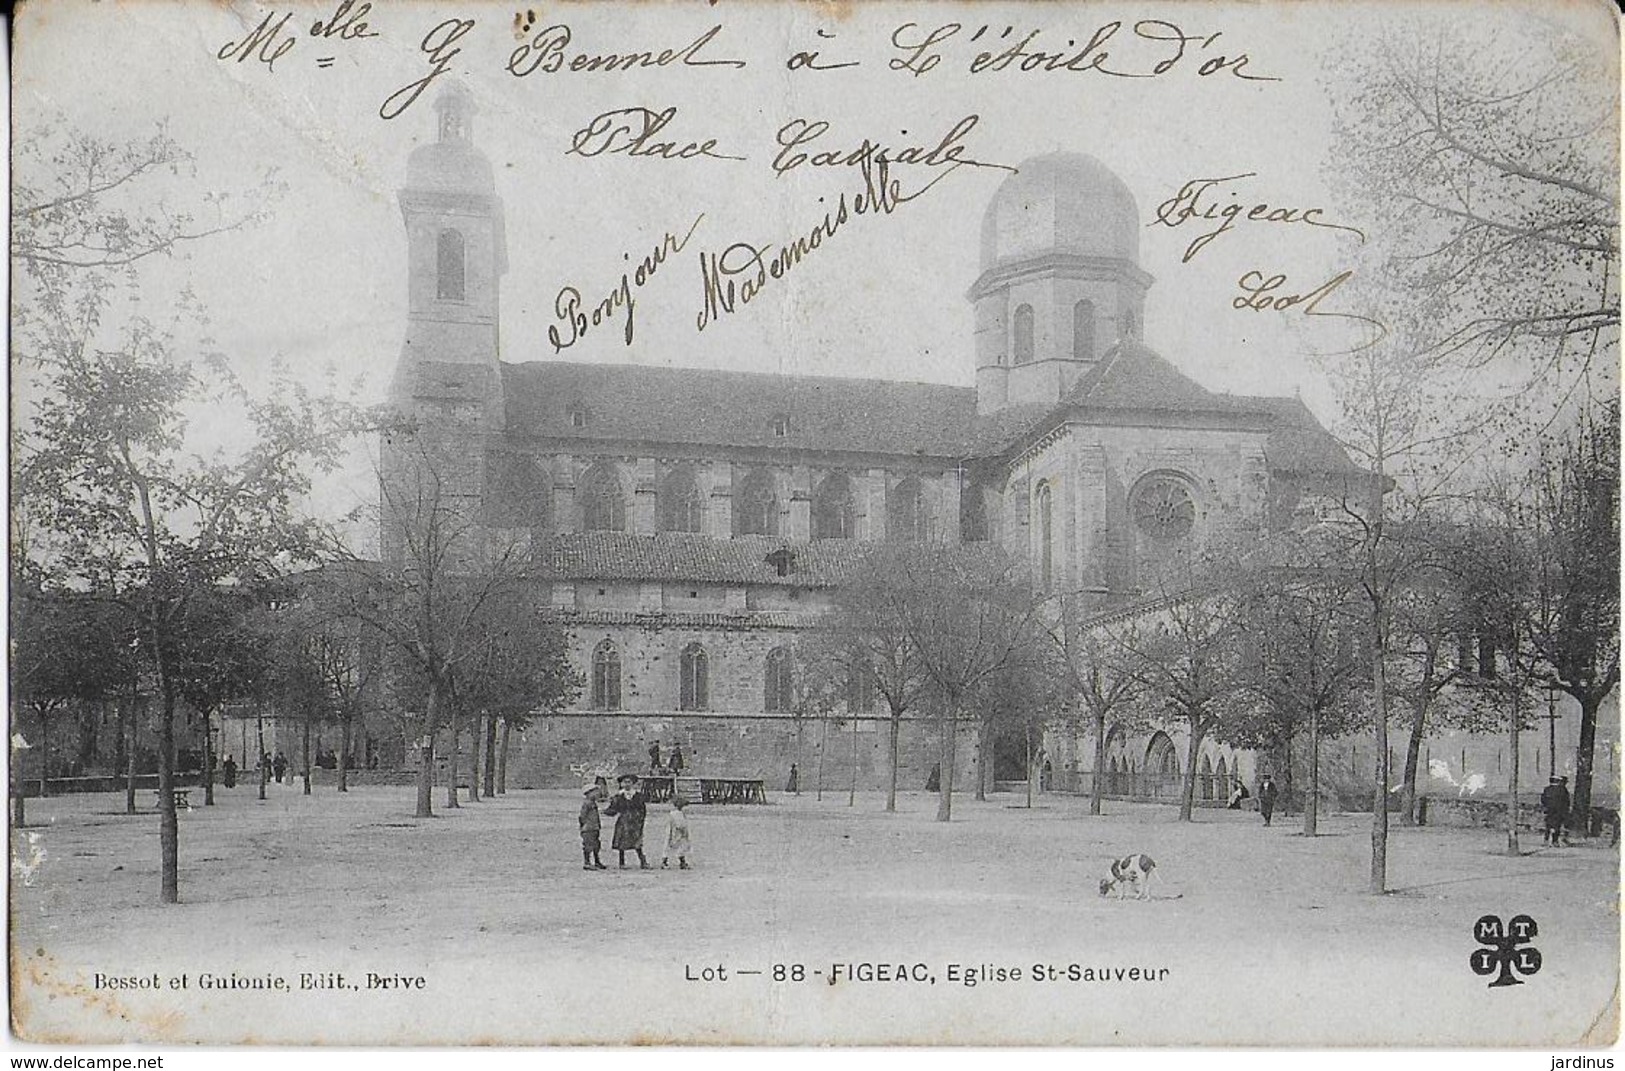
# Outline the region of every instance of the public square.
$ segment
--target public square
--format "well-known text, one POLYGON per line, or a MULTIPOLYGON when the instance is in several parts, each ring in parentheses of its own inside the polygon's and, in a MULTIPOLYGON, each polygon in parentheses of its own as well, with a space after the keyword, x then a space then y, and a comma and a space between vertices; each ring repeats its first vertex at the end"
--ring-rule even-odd
POLYGON ((880 794, 771 795, 768 806, 690 807, 695 870, 658 870, 666 805, 651 806, 647 835, 654 871, 582 869, 575 820, 580 797, 570 791, 519 791, 447 812, 437 789, 435 819, 414 820, 410 787, 323 788, 310 797, 273 783, 261 803, 250 785, 217 792, 218 806, 181 812, 181 904, 160 906, 157 814, 123 815, 123 795, 92 794, 29 800, 29 828, 14 834, 12 927, 15 1029, 26 1039, 303 1043, 822 1042, 1169 1044, 1225 1039, 1233 1043, 1466 1045, 1607 1043, 1617 1022, 1618 851, 1600 846, 1543 849, 1532 832, 1519 859, 1504 856, 1504 832, 1393 827, 1387 897, 1368 896, 1369 815, 1328 815, 1316 840, 1302 838, 1295 815, 1264 829, 1256 813, 1203 810, 1187 825, 1168 807, 1107 801, 1105 816, 1091 817, 1084 797, 994 794, 983 804, 957 795, 951 824, 933 822, 936 796, 907 792, 890 815, 880 794), (1519 986, 1491 988, 1468 968, 1477 918, 1532 915, 1543 967, 1519 986), (1096 892, 1111 857, 1144 852, 1159 863, 1150 901, 1101 899, 1096 892), (203 974, 284 980, 290 991, 199 989, 203 974), (1067 980, 1068 966, 1109 973, 1136 967, 1159 982, 1067 980), (155 977, 161 989, 110 989, 104 979, 155 977), (965 967, 987 978, 1020 966, 1022 978, 964 986, 965 967), (1059 967, 1060 979, 1033 981, 1033 964, 1059 967), (908 981, 852 981, 901 969, 908 981), (379 988, 399 974, 417 989, 379 988))

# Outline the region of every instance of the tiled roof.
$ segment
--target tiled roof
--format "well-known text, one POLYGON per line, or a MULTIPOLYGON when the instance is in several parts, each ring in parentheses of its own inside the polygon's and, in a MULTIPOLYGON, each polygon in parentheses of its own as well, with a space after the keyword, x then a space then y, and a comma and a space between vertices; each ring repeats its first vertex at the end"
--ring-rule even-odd
POLYGON ((1303 473, 1353 474, 1364 471, 1349 458, 1344 447, 1319 421, 1298 397, 1253 396, 1236 399, 1270 412, 1273 419, 1266 445, 1266 455, 1270 469, 1277 471, 1303 473))
POLYGON ((1266 420, 1262 407, 1251 404, 1252 400, 1211 392, 1180 372, 1168 361, 1147 346, 1130 340, 1119 343, 1081 377, 1063 399, 1063 405, 1093 410, 1123 410, 1215 414, 1252 417, 1261 424, 1266 420))
POLYGON ((705 583, 782 585, 807 588, 836 586, 846 579, 871 545, 849 540, 819 540, 808 543, 791 543, 775 537, 749 536, 721 539, 686 533, 637 534, 604 532, 550 533, 532 542, 530 573, 539 579, 566 580, 681 580, 705 583), (790 573, 782 578, 766 556, 787 546, 793 555, 790 573))
POLYGON ((793 376, 686 368, 540 361, 502 366, 508 433, 594 441, 622 441, 958 457, 967 453, 976 410, 975 389, 927 383, 811 376, 793 376), (788 416, 787 434, 776 435, 774 419, 788 416), (572 409, 585 413, 586 427, 573 426, 572 409))

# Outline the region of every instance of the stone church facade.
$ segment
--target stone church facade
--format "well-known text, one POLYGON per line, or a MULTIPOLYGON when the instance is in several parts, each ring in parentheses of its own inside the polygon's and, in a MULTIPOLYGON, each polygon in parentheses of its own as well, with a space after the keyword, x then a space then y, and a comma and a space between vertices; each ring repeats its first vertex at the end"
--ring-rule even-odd
MULTIPOLYGON (((390 397, 432 447, 447 508, 489 537, 524 541, 538 602, 557 611, 571 635, 571 657, 587 683, 576 709, 530 727, 508 772, 520 786, 573 783, 585 766, 645 767, 649 742, 682 743, 692 770, 763 777, 781 789, 793 762, 807 788, 820 769, 829 787, 884 783, 886 733, 868 711, 835 726, 794 717, 793 640, 812 627, 865 545, 883 541, 991 541, 1027 567, 1036 590, 1074 593, 1086 609, 1132 600, 1164 557, 1226 535, 1299 523, 1359 471, 1299 400, 1211 393, 1140 341, 1150 277, 1138 265, 1139 212, 1131 192, 1103 164, 1080 154, 1052 154, 1027 161, 998 188, 981 222, 981 274, 970 290, 976 387, 505 358, 498 335, 501 281, 506 268, 503 206, 489 164, 475 144, 472 100, 454 89, 438 100, 439 138, 413 151, 399 201, 408 237, 409 322, 390 397)), ((1110 761, 1150 777, 1185 755, 1177 734, 1115 736, 1110 761)), ((936 736, 922 723, 905 728, 903 787, 920 788, 936 755, 936 736)), ((1076 780, 1090 762, 1083 741, 1048 741, 1058 784, 1076 780)), ((383 486, 404 486, 425 447, 384 443, 383 486)), ((1251 776, 1249 758, 1208 743, 1208 767, 1251 776)), ((400 557, 401 533, 385 526, 383 556, 400 557)))

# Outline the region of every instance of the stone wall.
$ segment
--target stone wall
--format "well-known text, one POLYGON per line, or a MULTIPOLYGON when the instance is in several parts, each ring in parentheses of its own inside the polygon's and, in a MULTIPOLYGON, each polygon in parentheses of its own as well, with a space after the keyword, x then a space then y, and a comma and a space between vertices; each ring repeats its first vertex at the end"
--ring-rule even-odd
MULTIPOLYGON (((568 714, 539 718, 512 739, 508 770, 509 788, 567 787, 580 784, 592 769, 646 772, 649 745, 658 739, 664 760, 674 742, 683 746, 686 775, 762 777, 771 792, 784 791, 792 762, 797 766, 802 791, 816 790, 822 757, 822 778, 825 791, 846 790, 852 779, 855 736, 858 789, 867 791, 885 788, 888 776, 889 722, 880 718, 844 724, 786 717, 703 714, 669 711, 656 714, 568 714)), ((899 789, 922 790, 940 749, 940 733, 933 722, 905 720, 900 739, 899 789)), ((963 727, 956 747, 957 786, 970 786, 975 755, 975 733, 963 727)))

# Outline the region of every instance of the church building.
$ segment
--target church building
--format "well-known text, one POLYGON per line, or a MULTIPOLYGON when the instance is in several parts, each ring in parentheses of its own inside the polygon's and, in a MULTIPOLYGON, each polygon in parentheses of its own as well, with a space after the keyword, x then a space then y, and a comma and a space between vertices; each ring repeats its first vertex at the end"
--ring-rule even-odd
MULTIPOLYGON (((571 656, 586 682, 576 709, 532 723, 509 763, 508 781, 521 787, 577 783, 583 768, 644 768, 650 743, 681 744, 691 771, 760 776, 781 789, 794 762, 807 788, 821 765, 828 785, 882 786, 886 769, 884 726, 860 716, 835 729, 797 717, 792 642, 812 627, 867 543, 992 541, 1026 567, 1037 591, 1074 593, 1086 609, 1131 602, 1164 557, 1224 535, 1300 524, 1360 470, 1298 399, 1213 393, 1140 341, 1150 277, 1137 262, 1141 216, 1132 193, 1103 163, 1075 153, 1030 158, 996 190, 981 222, 980 274, 967 295, 976 386, 559 361, 500 349, 500 287, 507 266, 503 203, 477 141, 473 100, 453 89, 438 100, 438 139, 413 151, 399 201, 408 237, 409 319, 390 398, 434 442, 448 507, 488 535, 524 539, 538 602, 557 612, 571 636, 571 656)), ((1176 735, 1142 733, 1112 742, 1125 769, 1177 770, 1185 752, 1176 735)), ((936 731, 919 722, 906 728, 902 786, 921 788, 936 756, 936 731)), ((1089 768, 1089 752, 1061 740, 1049 748, 1059 781, 1089 768)), ((383 482, 402 481, 419 453, 386 441, 383 482)), ((1210 740, 1202 756, 1208 769, 1233 771, 1250 759, 1210 740)), ((385 524, 383 555, 399 559, 402 535, 385 524)))

